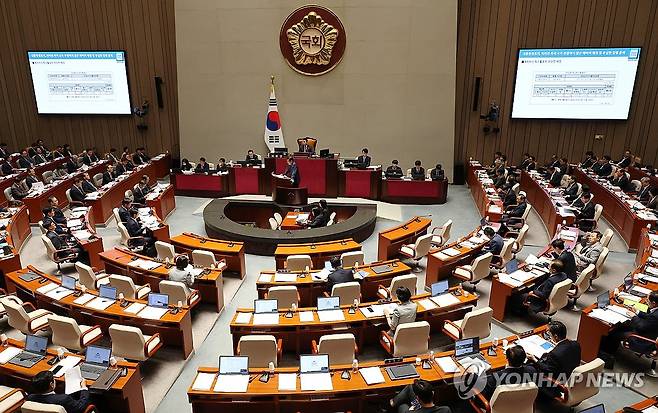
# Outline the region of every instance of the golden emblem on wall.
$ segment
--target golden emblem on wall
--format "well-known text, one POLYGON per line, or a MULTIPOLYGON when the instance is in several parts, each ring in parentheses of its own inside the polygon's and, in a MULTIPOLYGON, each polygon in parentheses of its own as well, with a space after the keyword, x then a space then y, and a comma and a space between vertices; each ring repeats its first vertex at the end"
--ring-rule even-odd
POLYGON ((321 16, 314 12, 310 12, 299 22, 286 31, 287 37, 293 50, 293 55, 296 63, 303 65, 311 64, 328 65, 331 59, 332 51, 338 39, 339 33, 337 29, 323 20, 321 16))

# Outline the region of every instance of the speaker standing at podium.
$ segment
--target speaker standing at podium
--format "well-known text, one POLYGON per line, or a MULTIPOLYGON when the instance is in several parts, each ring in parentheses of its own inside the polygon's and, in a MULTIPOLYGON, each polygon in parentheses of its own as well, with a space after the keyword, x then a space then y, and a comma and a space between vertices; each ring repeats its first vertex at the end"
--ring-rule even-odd
POLYGON ((288 165, 284 173, 285 176, 289 177, 292 181, 292 185, 293 187, 297 187, 299 186, 300 178, 298 168, 294 160, 294 158, 290 157, 286 160, 288 165))

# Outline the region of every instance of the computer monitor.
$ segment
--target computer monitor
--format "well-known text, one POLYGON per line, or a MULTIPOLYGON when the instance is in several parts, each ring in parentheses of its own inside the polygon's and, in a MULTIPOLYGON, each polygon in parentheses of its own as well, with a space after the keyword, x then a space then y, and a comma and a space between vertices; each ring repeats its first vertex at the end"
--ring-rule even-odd
POLYGON ((148 296, 148 305, 152 307, 165 308, 167 308, 169 304, 169 298, 167 294, 153 293, 149 293, 148 296))
POLYGON ((605 309, 609 304, 610 306, 610 293, 609 291, 605 291, 605 292, 597 296, 597 307, 603 309, 605 309))
POLYGON ((321 149, 319 153, 319 155, 321 158, 325 158, 329 157, 330 151, 329 153, 329 149, 321 149))
POLYGON ((288 148, 282 147, 284 148, 279 147, 275 147, 277 148, 274 148, 274 152, 278 154, 287 154, 288 152, 288 148))
POLYGON ((76 288, 76 279, 70 276, 66 275, 62 275, 61 278, 61 286, 70 290, 75 290, 76 288))
POLYGON ((340 301, 339 297, 334 296, 330 297, 318 297, 317 302, 317 311, 328 310, 334 310, 340 308, 340 301))
POLYGON ((111 348, 110 348, 91 345, 87 347, 85 355, 85 362, 97 365, 109 366, 109 362, 111 354, 111 348))
POLYGON ((275 299, 267 299, 263 300, 254 300, 254 311, 256 314, 265 313, 278 313, 278 301, 275 299))
POLYGON ((599 405, 594 406, 580 411, 580 413, 604 413, 606 412, 605 408, 603 404, 599 404, 599 405))
POLYGON ((442 280, 431 285, 431 294, 433 297, 442 294, 448 290, 449 288, 449 284, 448 280, 442 280))
POLYGON ((25 344, 25 350, 32 353, 41 354, 45 354, 47 349, 48 337, 44 336, 28 335, 27 334, 25 344))
POLYGON ((484 218, 481 218, 480 222, 480 226, 483 227, 487 226, 489 224, 486 218, 487 217, 482 217, 484 218))
POLYGON ((506 264, 505 269, 506 267, 506 272, 507 274, 511 274, 517 271, 518 269, 518 260, 516 259, 512 259, 506 264))
POLYGON ((632 289, 633 285, 633 278, 631 273, 630 273, 625 277, 624 278, 624 291, 629 291, 632 289))
POLYGON ((329 354, 318 354, 316 355, 300 355, 300 373, 325 373, 329 372, 329 354))
POLYGON ((248 365, 248 356, 219 356, 219 374, 249 374, 248 365))
POLYGON ((456 341, 455 346, 455 358, 461 358, 466 357, 471 355, 479 353, 479 337, 474 337, 472 338, 468 338, 456 341))
POLYGON ((115 287, 111 287, 107 285, 101 285, 99 289, 99 293, 100 297, 113 300, 116 300, 117 296, 117 290, 115 287))

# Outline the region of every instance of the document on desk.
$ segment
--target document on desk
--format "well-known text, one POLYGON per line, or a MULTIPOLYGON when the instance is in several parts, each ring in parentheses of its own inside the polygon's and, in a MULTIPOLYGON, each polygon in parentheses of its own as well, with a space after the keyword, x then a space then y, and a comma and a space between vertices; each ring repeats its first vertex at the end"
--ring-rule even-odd
POLYGON ((249 383, 250 374, 232 374, 230 375, 218 375, 217 380, 213 389, 215 392, 234 393, 243 393, 247 392, 247 388, 249 383))
POLYGON ((658 283, 658 277, 651 275, 643 274, 639 274, 637 278, 645 281, 654 283, 658 283))
POLYGON ((359 309, 363 315, 367 318, 384 317, 384 309, 388 307, 391 311, 395 308, 396 304, 391 303, 389 304, 374 304, 367 307, 360 307, 359 309))
POLYGON ((344 321, 345 319, 343 311, 344 310, 338 309, 334 310, 323 310, 317 312, 319 320, 323 322, 344 321))
POLYGON ((329 391, 333 390, 333 386, 330 373, 304 373, 306 374, 300 374, 301 391, 329 391))
POLYGON ((606 309, 601 309, 597 308, 592 310, 590 314, 592 317, 613 325, 627 321, 629 318, 624 315, 618 313, 614 311, 606 309))
POLYGON ((82 389, 82 383, 83 379, 80 368, 79 366, 75 366, 67 371, 64 375, 65 379, 65 394, 72 394, 77 392, 82 389))
POLYGON ((537 359, 541 358, 544 354, 550 351, 554 348, 554 345, 548 341, 538 335, 532 335, 521 339, 517 341, 517 344, 521 346, 527 353, 533 356, 537 359))
POLYGON ((169 310, 166 308, 162 308, 150 306, 147 306, 139 312, 138 315, 143 318, 155 320, 160 320, 169 310))
POLYGON ((470 242, 477 245, 484 243, 486 240, 482 238, 478 237, 471 237, 467 240, 470 242))
POLYGON ((359 369, 359 373, 360 373, 367 385, 371 385, 375 384, 384 383, 385 380, 380 368, 377 365, 372 367, 364 368, 359 369))
POLYGON ((647 288, 634 285, 631 289, 631 291, 633 291, 637 293, 642 295, 647 296, 651 293, 651 290, 647 288))
POLYGON ((96 191, 94 192, 93 192, 86 194, 85 199, 88 200, 95 200, 99 198, 100 197, 100 193, 96 191))
POLYGON ((440 252, 451 257, 453 257, 461 254, 462 253, 458 250, 454 248, 447 248, 440 251, 440 252))
POLYGON ((508 275, 513 279, 522 283, 524 283, 532 279, 536 278, 536 275, 530 272, 527 272, 522 270, 518 270, 508 275))
POLYGON ((450 260, 451 257, 442 253, 443 252, 437 252, 433 254, 432 254, 435 258, 439 259, 442 261, 446 261, 450 260))
POLYGON ((80 240, 86 241, 87 240, 93 235, 90 231, 86 230, 80 230, 76 231, 72 231, 72 235, 76 238, 80 240))
POLYGON ((418 300, 418 304, 422 306, 425 310, 431 310, 438 307, 433 301, 428 298, 426 298, 419 301, 418 300))
POLYGON ((96 297, 96 296, 93 295, 88 293, 84 293, 84 294, 74 300, 74 303, 78 305, 84 305, 96 297))
POLYGON ((521 282, 510 277, 510 275, 505 273, 499 273, 498 275, 498 279, 501 283, 514 287, 518 287, 523 284, 521 282))
POLYGON ((655 406, 651 406, 642 410, 643 413, 658 413, 658 406, 654 405, 655 406))
POLYGON ((252 313, 242 312, 238 313, 235 319, 235 323, 238 324, 248 324, 251 320, 252 313))
POLYGON ((131 304, 123 310, 125 311, 123 312, 130 314, 136 314, 146 307, 146 304, 136 302, 131 304))
POLYGON ((278 391, 297 391, 297 373, 281 373, 277 375, 278 379, 278 391))
POLYGON ((66 224, 68 228, 80 226, 82 225, 82 221, 79 219, 69 219, 66 224))
POLYGON ((289 282, 287 283, 295 282, 297 278, 297 275, 293 273, 281 273, 277 272, 274 278, 275 282, 289 282))
POLYGON ((115 300, 108 299, 100 297, 95 297, 94 299, 89 302, 85 304, 86 307, 98 310, 104 310, 108 308, 110 306, 115 303, 115 300))
POLYGON ((59 366, 61 366, 57 373, 54 374, 55 377, 60 377, 66 373, 67 371, 76 366, 82 361, 82 358, 74 356, 67 356, 61 360, 53 366, 49 371, 52 371, 59 366))
POLYGON ((488 210, 489 212, 494 213, 502 213, 502 209, 500 206, 496 205, 491 205, 488 210))
POLYGON ((198 373, 197 377, 192 385, 192 389, 198 391, 210 391, 212 387, 213 381, 215 380, 216 374, 214 373, 198 373))
POLYGON ((477 247, 479 245, 469 242, 471 241, 463 241, 459 244, 462 246, 469 249, 473 249, 477 247))
POLYGON ((658 268, 651 266, 647 266, 645 269, 646 272, 653 275, 658 275, 658 268))
POLYGON ((457 304, 461 303, 460 302, 460 300, 451 293, 446 293, 433 297, 429 298, 440 307, 445 307, 457 304))
POLYGON ((253 314, 253 325, 279 325, 279 313, 264 313, 260 314, 253 314))
POLYGON ((273 275, 274 274, 270 274, 264 273, 266 274, 261 274, 259 277, 258 282, 265 283, 269 283, 272 281, 273 275))
POLYGON ((525 262, 529 265, 535 265, 539 260, 535 255, 531 254, 529 254, 526 258, 525 262))
POLYGON ((41 287, 40 287, 35 291, 37 292, 44 295, 58 287, 58 284, 50 282, 45 285, 41 287))
POLYGON ((299 313, 299 318, 300 322, 312 322, 315 320, 313 311, 302 311, 300 312, 299 313))
POLYGON ((17 347, 8 347, 0 353, 0 364, 5 364, 14 357, 20 353, 21 353, 22 349, 17 347))
POLYGON ((68 289, 63 287, 58 287, 54 289, 45 294, 46 296, 55 300, 60 300, 74 293, 74 291, 68 289))
POLYGON ((559 207, 558 210, 559 214, 564 217, 571 217, 576 215, 571 211, 573 210, 563 207, 559 207))
POLYGON ((452 358, 453 357, 437 357, 439 358, 435 358, 435 361, 442 371, 446 373, 454 373, 458 371, 458 367, 457 365, 452 358))

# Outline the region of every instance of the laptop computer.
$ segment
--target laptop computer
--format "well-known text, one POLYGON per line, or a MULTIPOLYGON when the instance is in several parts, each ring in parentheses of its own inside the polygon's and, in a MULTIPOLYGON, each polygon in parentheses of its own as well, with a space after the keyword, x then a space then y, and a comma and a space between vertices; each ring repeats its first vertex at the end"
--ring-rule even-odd
POLYGON ((597 308, 604 309, 609 305, 610 305, 610 293, 609 291, 605 291, 605 292, 597 296, 597 301, 596 299, 597 304, 597 308))
POLYGON ((487 217, 482 217, 484 218, 481 218, 480 222, 480 226, 483 227, 487 226, 489 224, 486 218, 487 217))
POLYGON ((333 388, 329 368, 329 354, 318 354, 316 355, 300 355, 300 377, 301 391, 316 390, 332 390, 333 388))
POLYGON ((246 392, 249 382, 250 376, 248 367, 249 359, 247 356, 219 356, 219 375, 217 379, 214 391, 225 392, 246 392))
POLYGON ((167 294, 155 293, 152 292, 148 294, 148 306, 152 307, 161 308, 168 308, 169 304, 169 297, 167 294))
POLYGON ((61 278, 61 286, 67 289, 72 290, 76 290, 76 279, 70 276, 66 275, 62 275, 61 278))
POLYGON ((627 292, 631 291, 631 290, 633 286, 633 278, 630 272, 628 275, 624 277, 624 291, 627 292))
POLYGON ((254 311, 253 324, 278 324, 279 318, 278 305, 278 301, 275 299, 258 299, 254 301, 254 311))
POLYGON ((390 366, 385 367, 385 370, 391 380, 398 380, 414 378, 420 377, 418 373, 415 366, 411 363, 405 363, 407 364, 402 364, 390 366))
POLYGON ((475 362, 483 362, 487 367, 489 365, 480 353, 479 338, 478 336, 455 341, 455 348, 454 359, 462 364, 463 367, 467 367, 475 362))
POLYGON ((319 152, 319 156, 322 158, 328 158, 330 153, 329 150, 330 149, 321 149, 319 152))
POLYGON ((317 308, 318 316, 319 320, 323 322, 344 320, 344 314, 340 307, 340 298, 336 296, 329 297, 318 297, 317 302, 317 308))
POLYGON ((108 369, 111 355, 111 348, 90 345, 87 348, 85 355, 85 361, 80 366, 82 377, 89 380, 96 380, 108 369))
POLYGON ((376 274, 380 274, 385 273, 391 271, 392 268, 390 264, 382 264, 384 265, 379 265, 371 267, 371 270, 376 274))
POLYGON ((517 271, 518 269, 519 264, 517 259, 512 259, 507 263, 505 267, 506 271, 507 274, 511 274, 517 271))
POLYGON ((442 280, 431 285, 431 297, 435 297, 444 293, 449 290, 449 284, 448 280, 442 280))
POLYGON ((99 288, 99 296, 104 299, 111 300, 115 301, 117 298, 117 290, 115 287, 111 287, 107 285, 101 285, 99 288))
POLYGON ((605 408, 603 404, 599 404, 599 405, 594 406, 580 411, 580 413, 604 413, 606 412, 605 408))
POLYGON ((31 368, 45 358, 47 351, 48 337, 45 337, 33 335, 26 335, 25 349, 8 361, 11 363, 26 368, 31 368))

